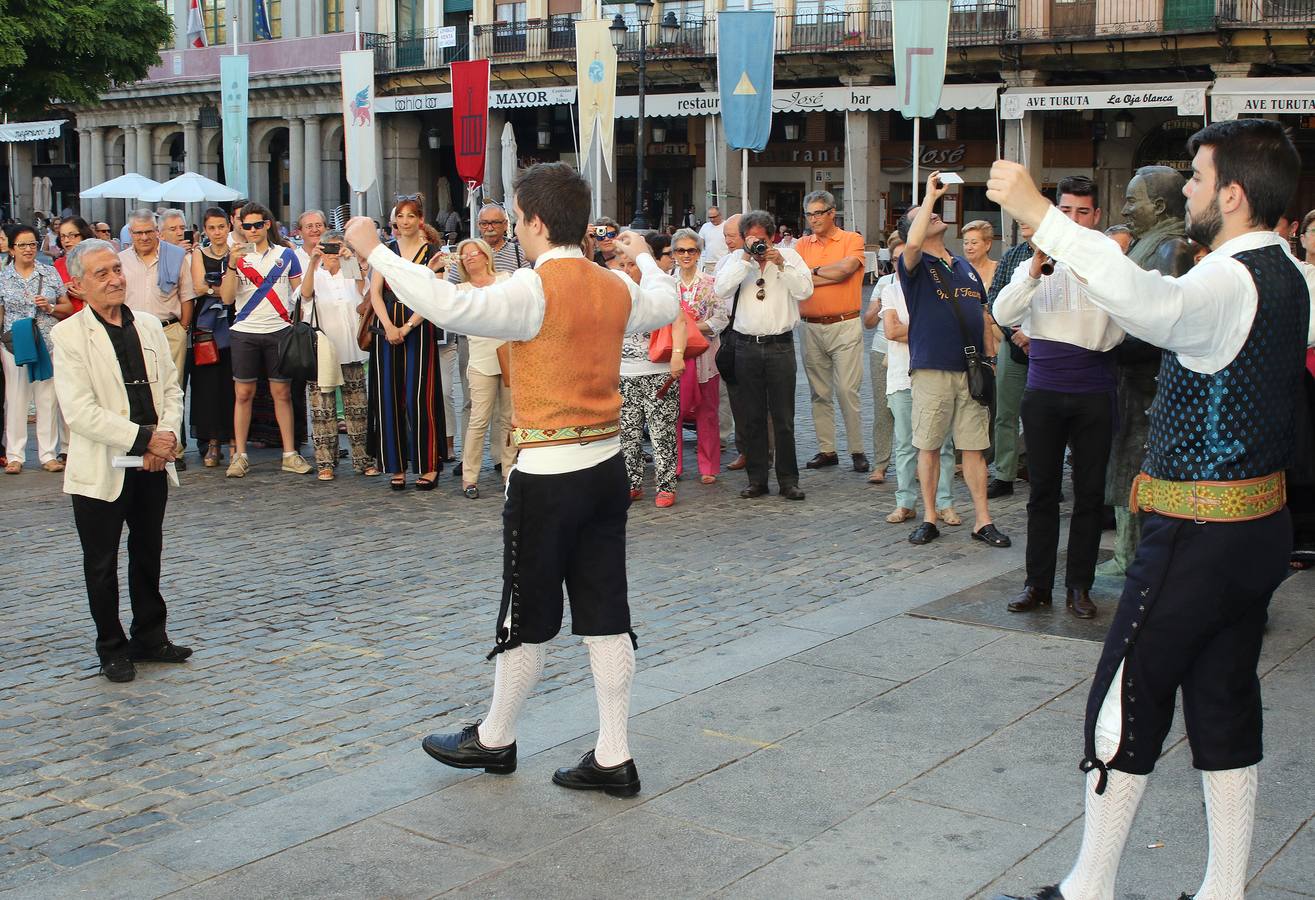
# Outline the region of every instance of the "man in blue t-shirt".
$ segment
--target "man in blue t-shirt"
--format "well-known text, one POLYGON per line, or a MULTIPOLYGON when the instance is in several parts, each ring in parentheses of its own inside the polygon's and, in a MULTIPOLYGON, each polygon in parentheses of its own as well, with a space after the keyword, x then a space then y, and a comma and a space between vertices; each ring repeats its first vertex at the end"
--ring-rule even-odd
POLYGON ((925 519, 910 535, 909 542, 923 545, 939 537, 935 492, 939 477, 941 445, 951 433, 956 448, 962 451, 964 477, 973 500, 975 517, 972 537, 995 547, 1008 547, 1012 542, 992 524, 986 494, 987 470, 983 451, 989 447, 989 408, 970 397, 964 347, 973 346, 983 361, 994 357, 994 347, 986 347, 987 320, 984 285, 968 260, 950 253, 943 244, 947 227, 933 208, 948 189, 935 171, 928 178, 922 204, 906 212, 898 224, 906 245, 898 263, 898 275, 909 313, 908 339, 911 359, 913 444, 919 450, 918 471, 925 519))

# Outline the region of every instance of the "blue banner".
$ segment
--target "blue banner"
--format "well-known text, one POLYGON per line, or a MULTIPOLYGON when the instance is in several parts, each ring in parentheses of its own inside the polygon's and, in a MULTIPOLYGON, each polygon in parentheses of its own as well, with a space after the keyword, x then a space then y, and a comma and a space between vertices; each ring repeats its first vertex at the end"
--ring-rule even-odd
POLYGON ((220 59, 222 142, 224 166, 224 177, 226 185, 240 192, 244 198, 249 198, 248 187, 248 96, 249 68, 247 55, 222 55, 220 59))
POLYGON ((723 11, 718 13, 718 87, 726 144, 733 149, 763 150, 768 143, 771 127, 774 68, 774 47, 775 15, 774 11, 723 11))
POLYGON ((944 81, 951 0, 893 0, 892 7, 894 53, 893 57, 900 112, 907 118, 933 118, 938 110, 944 81))

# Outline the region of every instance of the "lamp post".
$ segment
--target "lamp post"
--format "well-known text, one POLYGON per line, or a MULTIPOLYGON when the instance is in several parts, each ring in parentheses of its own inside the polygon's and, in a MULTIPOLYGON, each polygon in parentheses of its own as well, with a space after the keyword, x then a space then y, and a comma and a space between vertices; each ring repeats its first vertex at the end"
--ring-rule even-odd
MULTIPOLYGON (((639 36, 638 75, 638 115, 636 129, 636 184, 635 213, 630 227, 637 229, 646 229, 650 227, 645 214, 644 190, 646 141, 645 136, 645 108, 647 31, 655 4, 652 0, 635 0, 635 5, 639 36)), ((609 29, 613 44, 619 53, 624 47, 629 28, 622 15, 617 13, 609 29)), ((673 12, 668 12, 660 22, 663 40, 672 41, 680 29, 673 12)))

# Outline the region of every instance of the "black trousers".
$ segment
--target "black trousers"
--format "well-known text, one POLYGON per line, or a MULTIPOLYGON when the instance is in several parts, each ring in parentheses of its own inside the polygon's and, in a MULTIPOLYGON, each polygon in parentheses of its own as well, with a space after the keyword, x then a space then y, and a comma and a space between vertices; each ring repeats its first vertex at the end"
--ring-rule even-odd
POLYGON ((126 654, 133 649, 151 650, 166 641, 166 606, 159 589, 162 549, 162 529, 168 494, 167 473, 128 469, 125 473, 123 489, 117 500, 107 501, 72 494, 74 516, 83 550, 85 578, 91 613, 97 629, 96 651, 102 660, 126 654), (125 635, 119 616, 118 551, 124 524, 128 526, 128 582, 133 616, 130 641, 125 635))
POLYGON ((737 433, 743 432, 743 449, 747 461, 746 470, 750 484, 766 485, 768 481, 768 462, 771 452, 768 439, 769 414, 775 443, 775 468, 779 487, 797 486, 799 479, 794 434, 795 400, 797 364, 793 340, 759 344, 732 331, 728 338, 737 341, 735 361, 736 386, 730 393, 737 433))
POLYGON ((1106 467, 1111 447, 1113 424, 1113 399, 1110 393, 1080 394, 1027 388, 1019 412, 1027 435, 1031 484, 1027 510, 1026 585, 1049 592, 1054 586, 1060 520, 1059 507, 1066 445, 1072 447, 1072 473, 1074 505, 1070 523, 1065 581, 1066 588, 1089 590, 1093 584, 1100 541, 1106 467))

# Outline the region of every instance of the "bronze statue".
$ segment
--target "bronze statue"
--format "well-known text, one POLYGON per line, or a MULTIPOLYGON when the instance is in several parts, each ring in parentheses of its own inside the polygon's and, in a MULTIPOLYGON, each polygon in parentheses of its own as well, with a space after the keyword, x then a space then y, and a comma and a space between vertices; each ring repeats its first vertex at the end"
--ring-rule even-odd
MULTIPOLYGON (((1116 530, 1115 557, 1096 568, 1099 575, 1123 576, 1132 560, 1140 535, 1139 518, 1128 507, 1132 481, 1140 470, 1145 453, 1148 425, 1147 411, 1154 397, 1162 350, 1130 336, 1117 348, 1117 426, 1107 472, 1105 502, 1115 508, 1116 530)), ((1184 221, 1186 201, 1182 192, 1186 179, 1168 166, 1146 166, 1138 169, 1127 187, 1122 213, 1136 239, 1127 255, 1144 269, 1172 276, 1180 276, 1193 266, 1193 250, 1185 235, 1184 221)))

